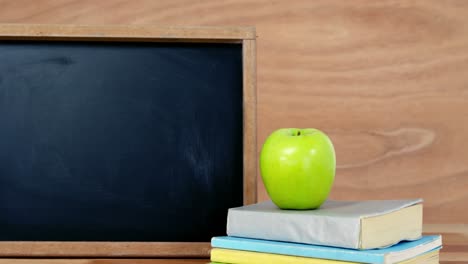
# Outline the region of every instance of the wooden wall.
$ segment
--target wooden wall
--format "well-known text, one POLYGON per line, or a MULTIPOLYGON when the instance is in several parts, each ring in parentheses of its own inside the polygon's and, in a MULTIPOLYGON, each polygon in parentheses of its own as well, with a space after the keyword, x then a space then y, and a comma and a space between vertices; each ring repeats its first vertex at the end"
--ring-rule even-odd
MULTIPOLYGON (((444 260, 454 264, 468 258, 468 1, 399 1, 261 0, 165 1, 55 0, 0 0, 0 23, 132 24, 185 25, 256 25, 258 38, 258 147, 272 130, 282 127, 316 127, 330 134, 336 147, 338 168, 332 197, 339 199, 391 199, 424 197, 426 231, 445 234, 444 260)), ((259 200, 267 199, 263 186, 259 183, 259 200)))

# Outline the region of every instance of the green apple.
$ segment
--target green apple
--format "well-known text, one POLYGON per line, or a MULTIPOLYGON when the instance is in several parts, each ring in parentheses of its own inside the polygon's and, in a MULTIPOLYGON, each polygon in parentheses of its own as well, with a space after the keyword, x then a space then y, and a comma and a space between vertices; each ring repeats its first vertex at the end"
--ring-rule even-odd
POLYGON ((331 190, 334 180, 336 165, 335 151, 332 142, 326 134, 319 130, 310 128, 306 129, 288 128, 284 128, 275 131, 267 138, 263 146, 260 156, 260 168, 263 181, 267 191, 273 202, 281 209, 316 209, 325 201, 331 190))

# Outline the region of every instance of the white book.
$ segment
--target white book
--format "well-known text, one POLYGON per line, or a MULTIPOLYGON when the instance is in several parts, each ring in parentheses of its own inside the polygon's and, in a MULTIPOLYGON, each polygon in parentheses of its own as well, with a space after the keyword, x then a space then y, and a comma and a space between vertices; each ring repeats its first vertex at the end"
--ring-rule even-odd
POLYGON ((422 200, 384 200, 362 201, 326 201, 318 210, 281 210, 270 201, 229 209, 227 225, 227 235, 232 236, 290 242, 358 249, 368 249, 388 247, 404 240, 415 240, 420 238, 422 234, 422 200))

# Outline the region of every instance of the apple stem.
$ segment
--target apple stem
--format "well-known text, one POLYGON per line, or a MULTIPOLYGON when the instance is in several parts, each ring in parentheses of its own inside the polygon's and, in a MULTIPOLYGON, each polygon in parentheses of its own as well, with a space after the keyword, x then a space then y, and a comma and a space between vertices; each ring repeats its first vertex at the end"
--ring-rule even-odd
POLYGON ((298 136, 302 133, 300 131, 297 131, 297 136, 298 136))

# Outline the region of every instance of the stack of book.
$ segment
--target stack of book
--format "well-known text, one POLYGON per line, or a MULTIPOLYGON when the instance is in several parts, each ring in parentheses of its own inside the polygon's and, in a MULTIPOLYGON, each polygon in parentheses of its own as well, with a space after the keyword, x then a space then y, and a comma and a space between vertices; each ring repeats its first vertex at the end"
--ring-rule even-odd
POLYGON ((230 209, 228 213, 227 236, 221 237, 213 237, 212 242, 211 261, 218 263, 248 264, 255 263, 303 263, 308 264, 325 263, 397 263, 426 264, 439 263, 439 251, 442 246, 441 236, 422 236, 422 225, 423 209, 422 200, 391 200, 389 201, 327 201, 318 210, 282 210, 276 207, 271 201, 230 209))

